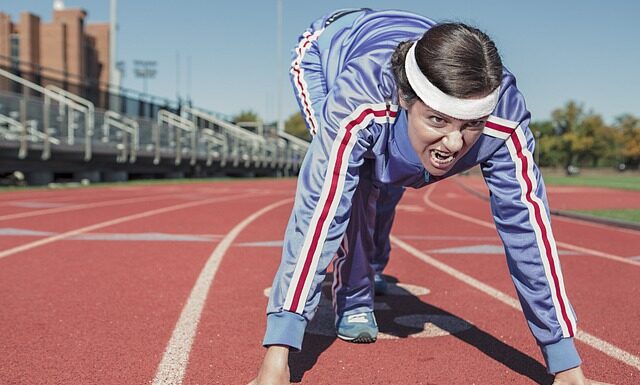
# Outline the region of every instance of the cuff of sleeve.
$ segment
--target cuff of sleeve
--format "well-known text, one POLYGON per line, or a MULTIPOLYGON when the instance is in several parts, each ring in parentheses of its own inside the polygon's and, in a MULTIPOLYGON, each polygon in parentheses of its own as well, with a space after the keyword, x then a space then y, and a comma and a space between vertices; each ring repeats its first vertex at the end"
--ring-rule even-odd
POLYGON ((307 323, 306 319, 300 315, 296 313, 285 311, 268 314, 267 319, 267 326, 263 342, 263 346, 278 345, 286 345, 297 351, 301 350, 302 344, 307 323))
POLYGON ((546 345, 540 345, 545 360, 548 372, 553 374, 580 366, 581 360, 575 347, 573 338, 562 338, 560 341, 546 345))

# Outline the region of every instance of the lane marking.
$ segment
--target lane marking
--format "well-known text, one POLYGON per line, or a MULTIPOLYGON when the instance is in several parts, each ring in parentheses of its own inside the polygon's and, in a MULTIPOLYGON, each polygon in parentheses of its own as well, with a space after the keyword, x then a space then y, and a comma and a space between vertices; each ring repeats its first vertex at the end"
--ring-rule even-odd
POLYGON ((638 236, 640 233, 639 231, 620 227, 615 227, 593 222, 591 222, 584 220, 575 219, 563 216, 557 215, 557 214, 553 216, 554 220, 558 220, 578 225, 586 226, 616 232, 625 233, 638 236))
MULTIPOLYGON (((423 199, 427 205, 435 210, 450 216, 488 228, 489 228, 495 231, 495 226, 493 223, 481 220, 446 208, 440 206, 429 199, 435 189, 434 185, 424 194, 423 199)), ((615 261, 636 266, 640 266, 640 262, 636 261, 620 256, 583 247, 555 240, 557 245, 570 250, 576 251, 593 256, 615 261)))
POLYGON ((184 203, 147 211, 87 226, 42 239, 5 250, 0 252, 0 259, 24 251, 33 249, 40 246, 64 239, 72 237, 98 229, 134 220, 148 217, 173 211, 217 202, 239 199, 257 196, 254 194, 242 194, 225 197, 217 197, 195 202, 184 203))
MULTIPOLYGON (((490 286, 426 254, 417 249, 396 237, 392 235, 389 237, 394 244, 420 260, 497 300, 518 311, 522 311, 519 301, 505 293, 490 286)), ((582 330, 578 330, 574 338, 603 353, 608 356, 640 370, 640 358, 582 330)))
POLYGON ((240 243, 235 246, 242 247, 276 247, 280 248, 284 245, 282 240, 275 240, 273 241, 249 242, 240 243))
MULTIPOLYGON (((195 234, 176 234, 151 232, 149 233, 87 233, 76 236, 70 237, 69 240, 80 240, 84 241, 88 240, 109 241, 149 241, 160 242, 164 241, 171 242, 210 242, 220 239, 222 235, 211 235, 205 234, 201 235, 195 234)), ((0 236, 17 237, 42 237, 55 235, 60 233, 45 231, 38 231, 26 229, 12 228, 0 228, 0 236)))
POLYGON ((14 207, 25 208, 31 208, 35 209, 52 208, 65 207, 71 205, 68 203, 60 203, 41 201, 27 201, 23 202, 18 202, 10 205, 14 207))
POLYGON ((0 221, 44 215, 84 209, 90 209, 115 205, 158 200, 173 198, 171 199, 183 199, 183 195, 177 195, 174 193, 165 193, 155 196, 145 196, 130 198, 112 200, 94 203, 86 203, 46 209, 32 211, 5 215, 0 216, 0 221))
MULTIPOLYGON (((478 254, 499 255, 504 256, 505 252, 503 245, 480 244, 478 245, 472 245, 459 247, 445 248, 429 250, 427 251, 433 253, 454 254, 478 254)), ((558 253, 564 255, 576 255, 576 252, 568 251, 563 251, 559 250, 558 253)))
POLYGON ((208 259, 195 284, 180 315, 152 382, 153 385, 161 385, 182 384, 194 338, 203 308, 207 298, 209 290, 220 263, 227 250, 240 232, 260 216, 273 209, 292 202, 290 198, 269 205, 251 215, 238 224, 226 235, 216 247, 208 259))
MULTIPOLYGON (((127 193, 134 192, 144 192, 144 186, 136 189, 114 188, 86 189, 75 190, 71 189, 65 191, 58 189, 44 189, 38 192, 40 194, 31 194, 30 196, 28 191, 24 192, 16 192, 14 199, 0 202, 0 206, 12 206, 17 203, 45 200, 45 197, 47 202, 61 202, 72 201, 79 198, 83 199, 89 196, 94 199, 97 197, 100 198, 108 197, 113 194, 107 194, 113 192, 119 192, 123 191, 127 193), (106 194, 96 194, 103 192, 108 193, 106 194), (71 193, 75 193, 63 195, 63 193, 71 193), (49 196, 54 194, 54 196, 49 196)), ((161 189, 163 193, 170 191, 166 189, 161 189)))
POLYGON ((402 211, 413 212, 422 212, 425 210, 423 206, 419 205, 397 204, 399 205, 396 206, 396 210, 402 211))
POLYGON ((45 197, 45 194, 49 192, 46 191, 41 194, 37 196, 31 196, 23 197, 23 199, 18 199, 0 202, 0 207, 5 206, 15 206, 18 204, 27 203, 35 201, 45 201, 49 203, 59 202, 63 202, 62 204, 67 204, 65 202, 74 200, 80 198, 84 198, 84 195, 76 196, 78 195, 70 196, 61 196, 45 197))
MULTIPOLYGON (((432 314, 413 314, 396 317, 394 319, 394 323, 410 329, 419 330, 419 332, 415 331, 409 332, 407 338, 431 338, 447 336, 460 333, 470 329, 474 326, 465 320, 448 315, 432 314)), ((396 335, 384 333, 379 333, 378 339, 401 339, 402 337, 396 335)))

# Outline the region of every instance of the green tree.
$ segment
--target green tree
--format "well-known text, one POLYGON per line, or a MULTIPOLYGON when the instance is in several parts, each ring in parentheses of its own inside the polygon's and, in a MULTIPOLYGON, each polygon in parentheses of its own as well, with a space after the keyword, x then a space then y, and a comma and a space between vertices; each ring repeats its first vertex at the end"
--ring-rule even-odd
POLYGON ((616 122, 616 140, 622 160, 629 168, 638 168, 640 165, 640 119, 629 114, 627 114, 618 118, 616 122))
POLYGON ((554 110, 552 114, 552 123, 559 138, 556 148, 563 153, 561 157, 565 168, 571 165, 595 166, 599 165, 601 160, 612 160, 615 156, 614 130, 605 124, 601 116, 591 112, 586 112, 582 105, 570 100, 564 107, 554 110))
POLYGON ((561 167, 566 163, 565 159, 566 155, 563 149, 563 141, 561 137, 557 135, 553 121, 545 121, 533 122, 529 125, 531 130, 536 138, 536 144, 534 156, 540 167, 561 167))
POLYGON ((298 111, 290 116, 285 122, 285 132, 305 140, 309 141, 311 140, 311 136, 302 116, 298 111))
POLYGON ((241 122, 256 122, 260 121, 259 115, 255 112, 252 110, 243 110, 238 114, 233 116, 233 119, 232 117, 234 123, 241 122))

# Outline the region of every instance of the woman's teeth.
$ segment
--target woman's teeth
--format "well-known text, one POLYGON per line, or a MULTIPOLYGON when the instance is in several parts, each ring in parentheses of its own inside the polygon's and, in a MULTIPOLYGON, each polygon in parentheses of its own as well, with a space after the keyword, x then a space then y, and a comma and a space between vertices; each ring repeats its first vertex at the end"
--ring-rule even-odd
POLYGON ((456 153, 448 153, 442 152, 438 150, 432 150, 431 153, 431 159, 436 163, 440 165, 445 165, 453 161, 455 154, 456 153))

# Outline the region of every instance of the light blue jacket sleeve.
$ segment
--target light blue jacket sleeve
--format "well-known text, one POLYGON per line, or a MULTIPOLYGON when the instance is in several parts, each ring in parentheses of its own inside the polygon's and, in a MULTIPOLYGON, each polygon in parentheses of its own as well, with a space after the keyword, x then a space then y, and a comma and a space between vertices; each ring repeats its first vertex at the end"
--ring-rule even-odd
POLYGON ((579 366, 580 359, 573 343, 573 337, 576 331, 576 318, 566 294, 556 244, 552 230, 544 182, 533 157, 535 144, 533 136, 528 126, 530 115, 525 106, 523 97, 515 87, 514 83, 506 88, 494 117, 490 118, 487 126, 506 136, 504 144, 482 165, 482 171, 491 195, 491 208, 498 233, 504 244, 509 270, 529 327, 541 348, 549 371, 553 373, 579 366))
POLYGON ((286 345, 300 350, 307 322, 313 317, 320 298, 320 284, 324 278, 327 267, 337 250, 348 225, 353 194, 358 184, 358 171, 368 150, 379 135, 381 129, 391 121, 395 115, 386 102, 377 102, 381 97, 375 84, 361 80, 360 73, 369 73, 366 60, 354 60, 339 76, 316 115, 318 128, 300 170, 295 202, 286 231, 281 263, 273 283, 267 310, 267 328, 263 345, 286 345))

